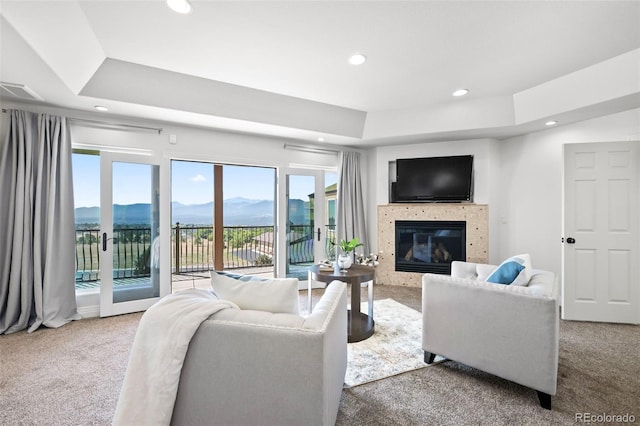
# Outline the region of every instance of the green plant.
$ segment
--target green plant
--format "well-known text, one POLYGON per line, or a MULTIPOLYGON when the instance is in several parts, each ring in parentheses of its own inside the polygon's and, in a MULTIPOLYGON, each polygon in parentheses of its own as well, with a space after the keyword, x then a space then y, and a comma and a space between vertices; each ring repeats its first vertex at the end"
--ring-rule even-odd
POLYGON ((151 271, 150 264, 150 259, 151 251, 149 246, 140 255, 135 262, 135 272, 136 276, 142 276, 149 275, 151 271))
POLYGON ((273 259, 269 256, 265 254, 261 254, 256 258, 254 262, 256 266, 268 266, 273 265, 273 259))
POLYGON ((365 244, 359 242, 358 238, 354 238, 348 241, 344 239, 342 239, 338 245, 340 249, 344 254, 348 254, 352 252, 358 247, 362 246, 365 244))

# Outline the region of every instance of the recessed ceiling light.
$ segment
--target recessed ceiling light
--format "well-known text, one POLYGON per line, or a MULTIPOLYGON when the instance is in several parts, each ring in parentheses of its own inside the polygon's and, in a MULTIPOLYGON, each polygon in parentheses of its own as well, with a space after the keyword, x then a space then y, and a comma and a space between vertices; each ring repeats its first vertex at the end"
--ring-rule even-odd
POLYGON ((319 142, 324 142, 325 140, 325 138, 323 137, 318 137, 317 140, 319 142))
POLYGON ((554 120, 550 120, 545 123, 545 125, 550 126, 556 125, 558 122, 554 120))
POLYGON ((366 62, 367 58, 364 54, 357 53, 357 54, 352 55, 349 59, 349 63, 353 65, 360 65, 366 62))
POLYGON ((469 91, 468 89, 459 89, 455 91, 451 94, 455 97, 458 97, 466 95, 469 91))
POLYGON ((104 112, 108 111, 108 108, 104 106, 98 105, 97 105, 93 107, 95 108, 95 109, 99 111, 104 112))
POLYGON ((190 3, 189 0, 166 0, 167 5, 174 11, 178 13, 185 14, 191 13, 192 7, 190 3))

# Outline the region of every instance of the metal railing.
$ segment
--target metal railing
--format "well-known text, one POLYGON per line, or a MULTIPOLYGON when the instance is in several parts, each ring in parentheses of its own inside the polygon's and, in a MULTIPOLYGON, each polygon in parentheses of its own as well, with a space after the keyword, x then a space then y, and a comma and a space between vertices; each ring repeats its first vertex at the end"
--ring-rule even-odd
MULTIPOLYGON (((314 260, 313 248, 314 232, 314 227, 310 225, 290 225, 288 237, 289 243, 289 264, 294 265, 298 265, 308 263, 312 263, 314 260)), ((335 260, 335 225, 325 225, 324 243, 324 252, 326 259, 335 260)))
MULTIPOLYGON (((225 269, 258 268, 273 265, 275 243, 273 226, 225 226, 223 230, 224 234, 223 264, 225 269)), ((179 274, 208 271, 213 269, 214 246, 212 226, 184 225, 177 223, 172 229, 171 241, 172 253, 172 273, 179 274)), ((114 261, 114 278, 136 278, 150 275, 151 255, 151 229, 138 227, 114 229, 113 245, 114 261)), ((76 233, 76 282, 90 282, 99 280, 101 241, 100 229, 92 228, 77 228, 76 233)), ((291 225, 288 231, 289 251, 289 263, 294 265, 313 262, 313 227, 308 225, 291 225)), ((324 247, 327 258, 334 258, 335 225, 325 225, 324 247)))
MULTIPOLYGON (((113 247, 113 278, 133 278, 150 276, 150 264, 151 228, 126 228, 114 228, 112 241, 113 247)), ((102 240, 99 229, 92 228, 76 229, 76 251, 75 255, 76 265, 76 282, 86 282, 98 280, 98 272, 100 268, 100 256, 102 240)))
MULTIPOLYGON (((273 266, 274 226, 228 226, 223 228, 224 235, 223 264, 225 269, 235 269, 268 266, 273 266)), ((200 226, 188 225, 184 226, 177 223, 172 232, 172 259, 173 273, 187 273, 205 271, 213 269, 213 257, 214 253, 213 226, 200 226)))
POLYGON ((76 282, 90 282, 98 280, 98 272, 100 268, 100 252, 101 238, 99 229, 87 228, 85 229, 76 229, 76 251, 75 255, 76 265, 76 271, 75 278, 76 282))
POLYGON ((309 225, 290 225, 288 231, 287 239, 288 241, 288 260, 290 265, 296 265, 313 262, 313 226, 309 225))

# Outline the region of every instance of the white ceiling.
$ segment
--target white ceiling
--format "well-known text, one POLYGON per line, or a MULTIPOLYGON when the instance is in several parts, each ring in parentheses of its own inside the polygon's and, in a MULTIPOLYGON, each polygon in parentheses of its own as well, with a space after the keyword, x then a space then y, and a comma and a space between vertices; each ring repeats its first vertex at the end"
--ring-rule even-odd
POLYGON ((640 58, 640 1, 256 1, 192 1, 193 13, 180 16, 167 8, 164 0, 144 1, 14 1, 0 0, 1 22, 0 81, 27 85, 44 99, 35 103, 89 111, 97 104, 109 106, 111 115, 166 121, 313 141, 322 136, 327 142, 358 146, 411 141, 479 137, 504 137, 541 128, 540 119, 557 116, 561 124, 640 106, 640 77, 624 81, 615 90, 602 80, 591 82, 600 91, 589 100, 564 108, 544 107, 529 94, 565 83, 558 91, 559 97, 571 92, 571 76, 579 78, 595 67, 635 67, 640 58), (359 68, 348 64, 347 58, 355 52, 363 52, 369 60, 359 68), (451 93, 462 86, 471 90, 465 98, 452 98, 451 93), (538 111, 520 120, 523 111, 538 111))

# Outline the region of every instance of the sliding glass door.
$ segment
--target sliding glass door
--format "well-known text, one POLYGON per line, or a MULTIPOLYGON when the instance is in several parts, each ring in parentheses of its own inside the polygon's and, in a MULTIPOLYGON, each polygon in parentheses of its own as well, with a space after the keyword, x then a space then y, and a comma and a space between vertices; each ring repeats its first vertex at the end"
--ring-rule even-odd
POLYGON ((100 279, 100 316, 107 316, 145 310, 158 300, 161 294, 160 277, 165 266, 160 261, 160 166, 149 157, 103 152, 101 156, 101 228, 99 249, 101 256, 100 279))

